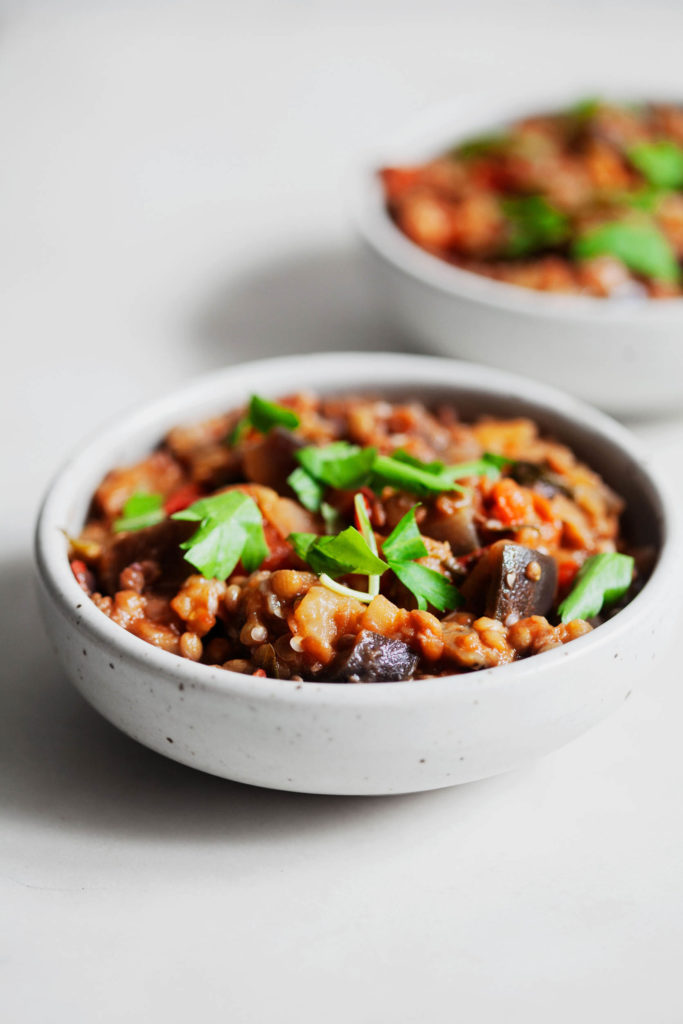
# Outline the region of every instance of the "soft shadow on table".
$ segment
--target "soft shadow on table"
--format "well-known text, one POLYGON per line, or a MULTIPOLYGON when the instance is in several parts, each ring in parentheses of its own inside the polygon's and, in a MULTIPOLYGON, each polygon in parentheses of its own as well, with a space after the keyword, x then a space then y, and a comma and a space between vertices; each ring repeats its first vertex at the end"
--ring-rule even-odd
MULTIPOLYGON (((412 801, 447 800, 452 814, 456 791, 377 798, 315 796, 265 790, 215 778, 167 760, 127 738, 95 713, 69 684, 52 656, 39 616, 29 558, 0 565, 0 604, 5 632, 3 658, 7 670, 0 693, 0 815, 28 819, 47 828, 93 835, 186 842, 190 834, 194 841, 240 843, 286 835, 310 835, 321 830, 344 829, 349 823, 400 815, 412 801)), ((459 788, 461 793, 492 784, 485 782, 459 788)))
POLYGON ((279 355, 320 351, 365 351, 380 350, 407 351, 416 347, 404 335, 385 323, 375 308, 362 253, 350 246, 311 249, 264 261, 224 280, 218 279, 208 294, 200 299, 190 317, 189 332, 194 341, 195 351, 202 350, 209 366, 221 365, 236 359, 241 360, 279 355))

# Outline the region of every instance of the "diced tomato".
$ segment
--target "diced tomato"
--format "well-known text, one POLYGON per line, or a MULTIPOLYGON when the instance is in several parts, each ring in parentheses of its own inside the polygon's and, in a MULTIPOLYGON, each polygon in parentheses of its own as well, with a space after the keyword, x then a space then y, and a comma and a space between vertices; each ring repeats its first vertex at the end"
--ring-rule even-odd
POLYGON ((491 497, 492 502, 491 509, 492 516, 500 522, 507 525, 512 525, 536 522, 532 496, 528 490, 519 486, 508 476, 497 481, 492 488, 491 497))
POLYGON ((271 523, 264 522, 264 534, 270 553, 262 563, 259 569, 273 571, 277 569, 294 568, 300 563, 291 546, 279 533, 271 523))
POLYGON ((571 553, 564 554, 560 553, 556 556, 558 571, 558 588, 560 593, 565 592, 570 588, 580 568, 580 566, 575 556, 571 553))
POLYGON ((252 674, 252 676, 259 677, 266 677, 266 673, 264 669, 260 668, 257 668, 252 674))
POLYGON ((421 168, 405 167, 381 169, 380 174, 384 187, 386 196, 389 201, 397 199, 412 189, 419 183, 422 173, 421 168))
POLYGON ((93 573, 89 570, 86 564, 81 560, 76 559, 71 561, 70 565, 74 576, 78 584, 86 593, 91 594, 95 586, 95 581, 93 573))
POLYGON ((183 510, 203 496, 199 487, 195 483, 190 483, 182 486, 169 496, 164 505, 164 510, 168 516, 183 510))

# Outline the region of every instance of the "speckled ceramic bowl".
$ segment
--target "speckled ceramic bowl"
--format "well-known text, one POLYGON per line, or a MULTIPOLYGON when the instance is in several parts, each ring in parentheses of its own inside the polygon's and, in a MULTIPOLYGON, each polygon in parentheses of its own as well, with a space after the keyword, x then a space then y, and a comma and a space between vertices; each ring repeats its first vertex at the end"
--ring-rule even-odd
MULTIPOLYGON (((610 299, 539 292, 489 278, 449 264, 421 249, 401 232, 388 215, 377 171, 381 166, 419 163, 447 150, 459 141, 491 132, 533 112, 565 109, 577 100, 577 92, 561 91, 554 95, 467 95, 418 116, 412 124, 375 145, 351 181, 351 213, 369 253, 369 274, 379 304, 390 321, 430 350, 526 374, 564 389, 611 412, 627 415, 659 415, 683 409, 683 298, 652 300, 643 297, 610 299)), ((642 91, 603 89, 599 94, 633 100, 658 96, 657 90, 642 91)))
POLYGON ((246 364, 214 373, 112 425, 73 456, 50 485, 35 532, 40 601, 47 628, 64 670, 87 700, 115 725, 145 745, 180 762, 223 777, 268 787, 331 794, 386 794, 438 788, 493 775, 535 758, 571 740, 619 705, 638 682, 645 681, 665 643, 666 610, 673 598, 678 568, 670 507, 634 437, 610 419, 561 393, 501 372, 450 360, 391 354, 335 354, 301 356, 246 364), (78 534, 95 487, 107 469, 143 456, 173 424, 200 419, 241 404, 254 391, 274 397, 303 388, 327 394, 371 391, 387 395, 453 401, 464 418, 482 414, 531 416, 547 432, 568 443, 627 499, 625 527, 635 542, 654 544, 660 553, 653 575, 635 600, 599 629, 563 647, 496 669, 429 680, 354 686, 257 678, 193 663, 149 645, 109 621, 82 592, 70 571, 64 530, 78 534))

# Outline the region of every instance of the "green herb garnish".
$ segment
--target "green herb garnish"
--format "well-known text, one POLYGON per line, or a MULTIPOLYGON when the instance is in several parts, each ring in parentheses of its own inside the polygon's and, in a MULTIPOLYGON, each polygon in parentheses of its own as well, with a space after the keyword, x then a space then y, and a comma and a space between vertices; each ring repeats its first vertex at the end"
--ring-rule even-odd
POLYGON ((170 517, 176 520, 196 521, 200 523, 198 530, 180 546, 185 552, 184 558, 207 578, 226 579, 240 560, 246 572, 252 572, 260 566, 270 551, 265 539, 262 516, 257 504, 252 498, 240 491, 228 491, 200 500, 170 517))
POLYGON ((507 136, 500 134, 491 134, 477 137, 468 140, 453 147, 450 152, 451 158, 469 160, 501 154, 505 149, 509 140, 507 136))
POLYGON ((575 103, 569 110, 569 116, 570 116, 582 122, 588 121, 596 115, 602 106, 602 101, 596 97, 588 97, 575 103))
POLYGON ((306 561, 317 574, 326 574, 333 578, 349 574, 380 575, 389 567, 370 548, 360 532, 355 527, 351 526, 334 536, 322 536, 306 533, 291 533, 288 539, 299 557, 306 561))
POLYGON ((409 457, 410 461, 400 455, 378 455, 372 465, 371 486, 375 488, 388 485, 421 496, 427 496, 453 490, 463 491, 462 487, 455 483, 449 467, 438 464, 426 464, 409 457))
POLYGON ((605 605, 612 604, 624 595, 630 587, 633 575, 634 559, 630 556, 618 553, 609 552, 595 555, 588 558, 577 575, 572 590, 560 605, 558 611, 562 622, 566 623, 576 619, 589 619, 597 615, 605 605))
POLYGON ((418 608, 425 610, 429 604, 441 611, 453 609, 462 603, 462 599, 456 587, 438 572, 420 564, 414 560, 428 555, 428 550, 420 533, 413 508, 406 513, 382 545, 382 551, 391 569, 408 590, 417 598, 418 608))
POLYGON ((645 185, 640 188, 632 191, 614 195, 615 200, 633 208, 648 213, 655 213, 661 201, 670 193, 665 189, 650 185, 645 185))
POLYGON ((138 492, 130 497, 123 506, 122 516, 113 522, 113 532, 136 531, 157 524, 165 518, 163 507, 164 497, 158 493, 150 493, 138 492))
POLYGON ((323 520, 327 534, 332 534, 338 531, 340 520, 340 515, 336 508, 323 500, 320 505, 320 514, 323 520))
POLYGON ((305 533, 292 533, 288 539, 297 554, 319 574, 322 583, 337 592, 368 603, 379 593, 379 578, 389 568, 416 597, 419 609, 426 609, 429 604, 442 611, 456 607, 462 602, 457 588, 438 572, 414 561, 429 554, 417 525, 414 509, 409 510, 383 544, 384 561, 373 550, 376 546, 365 509, 359 514, 360 501, 364 501, 362 495, 356 495, 356 510, 363 533, 350 526, 336 536, 321 536, 305 533), (356 573, 369 576, 368 592, 356 590, 334 582, 337 577, 356 573))
POLYGON ((669 140, 660 140, 653 142, 641 142, 629 148, 627 152, 628 158, 631 163, 652 185, 665 188, 675 189, 683 186, 683 148, 673 141, 669 140))
POLYGON ((317 512, 321 507, 324 491, 324 487, 306 470, 300 465, 287 477, 287 482, 296 495, 300 503, 311 512, 317 512))
POLYGON ((261 433, 266 434, 275 426, 280 426, 293 430, 301 424, 298 416, 293 410, 277 404, 257 395, 252 395, 246 413, 235 426, 229 436, 229 442, 232 446, 237 443, 248 428, 252 427, 261 433))
POLYGON ((502 456, 486 453, 479 459, 457 465, 448 466, 438 461, 426 463, 400 449, 390 455, 378 455, 376 448, 362 448, 342 440, 321 447, 310 446, 294 453, 301 466, 291 474, 288 481, 306 507, 313 512, 319 510, 324 490, 313 487, 316 482, 347 491, 367 484, 375 489, 388 485, 424 497, 449 491, 463 491, 462 487, 455 482, 459 478, 482 475, 497 475, 502 467, 512 461, 502 456))
POLYGON ((679 280, 680 270, 675 254, 668 240, 655 224, 648 220, 635 221, 614 221, 603 224, 588 231, 573 244, 573 256, 578 259, 590 259, 605 255, 614 256, 635 273, 673 284, 679 280))
POLYGON ((314 478, 332 487, 339 489, 355 489, 365 481, 377 455, 376 448, 362 448, 345 441, 339 441, 323 446, 311 446, 300 449, 295 453, 295 457, 302 467, 314 478))
POLYGON ((569 220, 562 212, 551 205, 542 195, 527 196, 504 199, 501 204, 502 210, 508 222, 509 234, 505 251, 505 255, 512 258, 524 256, 546 249, 556 247, 567 240, 569 233, 569 220))

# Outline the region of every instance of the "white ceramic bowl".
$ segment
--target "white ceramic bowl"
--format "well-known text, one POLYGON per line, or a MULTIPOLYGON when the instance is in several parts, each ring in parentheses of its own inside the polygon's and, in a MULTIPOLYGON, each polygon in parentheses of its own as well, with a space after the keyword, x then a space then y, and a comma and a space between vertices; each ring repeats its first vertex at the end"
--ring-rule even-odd
POLYGON ((636 441, 626 430, 601 414, 556 391, 498 371, 449 360, 403 355, 354 353, 299 356, 240 365, 209 375, 116 423, 93 440, 63 467, 47 493, 37 525, 36 546, 41 606, 53 645, 66 673, 90 703, 127 734, 166 756, 216 775, 268 787, 333 794, 372 794, 415 791, 461 783, 502 772, 565 744, 620 704, 636 684, 653 672, 653 659, 661 654, 678 579, 670 508, 636 441), (635 541, 655 544, 661 553, 654 573, 635 600, 598 630, 561 648, 492 670, 422 681, 359 685, 282 681, 246 676, 189 662, 143 642, 108 620, 80 590, 69 568, 64 530, 78 534, 95 487, 108 468, 142 457, 173 424, 199 419, 242 404, 252 391, 275 397, 304 387, 326 394, 371 391, 388 395, 453 401, 463 416, 529 414, 547 432, 566 441, 624 495, 628 503, 626 525, 635 541))
POLYGON ((402 330, 433 350, 529 375, 569 391, 610 411, 628 415, 683 411, 683 298, 652 301, 645 298, 604 299, 544 293, 497 281, 454 267, 422 250, 397 228, 387 214, 377 171, 381 166, 417 163, 443 152, 456 142, 494 130, 530 113, 565 108, 577 99, 577 93, 550 96, 546 91, 522 97, 466 96, 423 115, 413 125, 376 146, 353 181, 352 214, 371 255, 371 272, 380 302, 387 316, 402 330))

